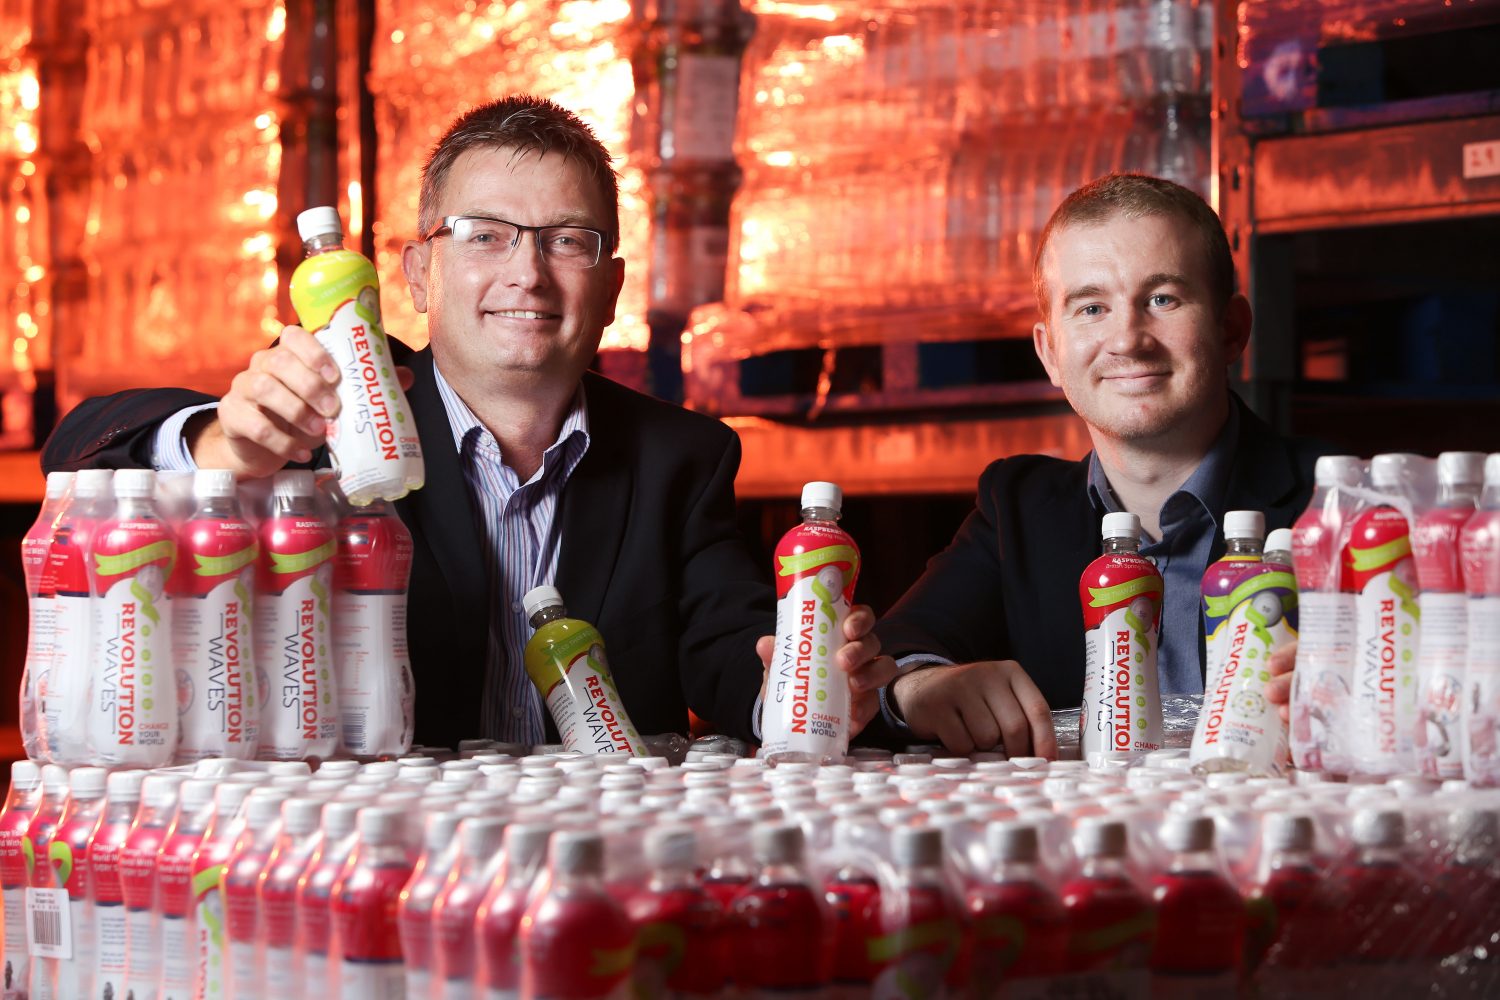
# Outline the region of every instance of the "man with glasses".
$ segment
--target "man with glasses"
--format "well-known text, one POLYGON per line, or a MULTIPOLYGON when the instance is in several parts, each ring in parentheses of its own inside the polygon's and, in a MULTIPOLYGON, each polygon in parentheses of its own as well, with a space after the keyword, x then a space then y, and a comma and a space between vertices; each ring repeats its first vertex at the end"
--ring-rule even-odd
MULTIPOLYGON (((608 641, 611 666, 627 710, 642 733, 686 731, 689 708, 724 732, 752 738, 764 668, 755 645, 774 625, 773 591, 735 530, 733 482, 741 456, 737 437, 721 423, 631 391, 588 371, 622 286, 616 178, 605 149, 578 118, 545 100, 517 96, 482 106, 458 118, 441 139, 423 171, 417 238, 403 246, 402 264, 417 311, 427 315, 430 348, 413 352, 393 342, 427 461, 426 487, 395 504, 417 543, 410 590, 409 641, 417 689, 417 741, 449 745, 472 735, 535 744, 553 729, 524 669, 522 651, 530 633, 520 598, 537 584, 556 584, 572 615, 595 622, 608 641)), ((58 427, 42 458, 47 469, 95 466, 218 467, 254 478, 318 458, 328 421, 337 414, 337 369, 310 333, 290 325, 275 345, 255 353, 220 401, 182 390, 135 391, 85 402, 58 427)), ((861 720, 879 710, 875 692, 894 675, 894 663, 877 655, 870 611, 852 614, 842 661, 858 691, 861 720)))

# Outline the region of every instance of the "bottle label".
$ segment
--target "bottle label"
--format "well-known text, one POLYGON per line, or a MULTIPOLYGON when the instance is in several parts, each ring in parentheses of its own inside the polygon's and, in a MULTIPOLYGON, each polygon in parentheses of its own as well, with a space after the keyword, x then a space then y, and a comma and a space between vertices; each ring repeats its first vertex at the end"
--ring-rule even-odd
POLYGON ((87 736, 89 667, 92 651, 92 629, 94 617, 91 598, 86 591, 78 594, 59 592, 55 599, 55 625, 52 666, 37 683, 47 745, 55 762, 80 763, 87 758, 86 740, 87 736))
POLYGON ((272 759, 303 759, 309 756, 329 757, 337 748, 337 706, 329 631, 333 544, 332 539, 312 550, 299 553, 270 553, 274 569, 277 559, 286 559, 281 565, 295 572, 307 568, 297 560, 316 561, 316 571, 297 576, 281 592, 264 594, 258 602, 255 622, 256 658, 267 678, 271 695, 263 709, 260 757, 272 759))
POLYGON ((834 659, 845 642, 844 623, 850 612, 862 557, 850 536, 835 524, 808 522, 791 529, 777 545, 774 562, 778 600, 775 646, 767 683, 762 719, 763 755, 806 754, 816 758, 841 757, 847 753, 850 724, 850 694, 847 676, 834 659))
POLYGON ((327 324, 314 334, 343 375, 336 389, 341 405, 340 416, 328 423, 327 438, 339 475, 339 486, 354 506, 364 506, 376 499, 396 499, 422 485, 424 469, 417 429, 396 376, 381 321, 378 292, 372 283, 359 288, 356 296, 336 306, 327 324))
POLYGON ((264 996, 275 999, 292 995, 296 981, 293 963, 293 953, 291 948, 268 945, 266 949, 265 986, 264 996))
POLYGON ((73 953, 73 931, 67 890, 30 887, 26 890, 27 931, 28 951, 34 958, 70 959, 73 953))
POLYGON ((1416 655, 1420 614, 1409 530, 1405 516, 1391 507, 1379 507, 1358 516, 1347 550, 1356 596, 1355 654, 1349 727, 1352 738, 1353 767, 1364 773, 1392 773, 1412 766, 1418 702, 1416 655))
MULTIPOLYGON (((137 575, 116 580, 97 598, 95 624, 97 658, 91 682, 89 725, 89 743, 98 763, 156 767, 170 763, 177 736, 175 677, 171 667, 171 605, 164 595, 163 564, 155 563, 143 568, 137 575)), ((173 543, 163 541, 164 552, 170 552, 173 543)))
POLYGON ((198 981, 202 984, 202 1000, 220 1000, 227 995, 226 963, 225 908, 223 894, 219 885, 224 869, 222 865, 214 865, 194 874, 192 882, 195 896, 194 921, 197 931, 196 956, 199 968, 198 981))
POLYGON ((1285 729, 1278 712, 1265 695, 1271 676, 1267 665, 1272 652, 1296 639, 1296 581, 1290 571, 1262 563, 1246 565, 1253 567, 1227 595, 1205 594, 1206 615, 1223 620, 1214 649, 1220 656, 1207 670, 1212 683, 1206 690, 1189 756, 1194 765, 1221 758, 1242 762, 1245 769, 1261 774, 1280 773, 1285 762, 1278 758, 1286 746, 1285 729))
POLYGON ((123 978, 128 962, 127 914, 122 904, 104 905, 98 903, 95 913, 97 964, 97 980, 94 993, 102 994, 106 984, 112 986, 113 995, 123 997, 125 993, 123 978))
POLYGON ((12 982, 24 982, 28 969, 29 962, 27 932, 26 889, 18 886, 3 889, 3 900, 4 968, 10 970, 12 982))
POLYGON ((185 527, 182 557, 173 579, 173 643, 181 730, 178 757, 186 761, 209 757, 252 758, 257 747, 260 707, 254 666, 253 617, 254 567, 259 551, 251 526, 242 521, 197 521, 185 527))
POLYGON ((328 959, 326 953, 318 953, 308 952, 305 957, 303 966, 304 978, 304 990, 306 996, 315 997, 325 995, 328 987, 328 959))
POLYGON ((1345 719, 1347 715, 1354 653, 1355 601, 1353 594, 1303 591, 1299 596, 1299 638, 1291 710, 1291 745, 1294 763, 1302 770, 1346 772, 1348 765, 1345 719))
POLYGON ((1471 597, 1468 608, 1469 634, 1468 666, 1462 753, 1464 777, 1474 785, 1482 787, 1500 787, 1500 596, 1471 597))
POLYGON ((1440 780, 1462 778, 1460 725, 1463 703, 1462 697, 1468 641, 1468 599, 1463 593, 1422 593, 1420 600, 1422 626, 1418 660, 1419 668, 1421 721, 1415 733, 1418 755, 1423 773, 1440 780))
POLYGON ((252 941, 231 941, 229 946, 232 980, 236 987, 236 994, 254 996, 256 984, 261 983, 256 961, 257 947, 256 942, 252 941))
POLYGON ((335 643, 343 748, 349 754, 361 757, 400 754, 410 748, 414 723, 414 685, 407 648, 407 599, 405 594, 338 591, 334 600, 335 643))
MULTIPOLYGON (((596 641, 564 660, 559 659, 561 676, 546 695, 546 703, 567 749, 599 754, 620 753, 635 756, 648 755, 644 743, 625 711, 610 673, 602 642, 596 641)), ((569 656, 573 643, 565 640, 553 649, 555 657, 569 656)))
POLYGON ((131 909, 127 915, 129 952, 125 992, 118 995, 128 995, 133 992, 137 998, 152 995, 159 986, 159 954, 156 942, 157 930, 156 919, 151 911, 131 909))
POLYGON ((1138 754, 1160 749, 1162 742, 1162 721, 1157 668, 1157 650, 1162 580, 1154 565, 1141 556, 1129 553, 1100 556, 1085 572, 1080 588, 1085 626, 1086 675, 1081 717, 1081 740, 1084 759, 1138 754))
POLYGON ((428 970, 407 967, 405 972, 407 997, 421 997, 428 996, 431 977, 428 970))
POLYGON ((403 1000, 407 997, 404 970, 400 961, 354 961, 346 959, 341 964, 340 975, 341 995, 344 1000, 403 1000))

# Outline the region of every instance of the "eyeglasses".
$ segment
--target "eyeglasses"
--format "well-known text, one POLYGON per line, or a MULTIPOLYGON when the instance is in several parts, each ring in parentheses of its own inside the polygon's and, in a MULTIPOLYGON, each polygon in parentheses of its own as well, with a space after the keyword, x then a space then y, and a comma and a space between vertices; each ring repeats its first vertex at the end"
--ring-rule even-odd
POLYGON ((483 216, 450 216, 442 218, 440 225, 422 238, 425 243, 446 232, 450 234, 455 251, 468 258, 498 263, 510 260, 525 233, 534 233, 537 246, 547 263, 561 268, 584 269, 596 266, 600 260, 606 233, 600 230, 576 226, 531 227, 483 216))

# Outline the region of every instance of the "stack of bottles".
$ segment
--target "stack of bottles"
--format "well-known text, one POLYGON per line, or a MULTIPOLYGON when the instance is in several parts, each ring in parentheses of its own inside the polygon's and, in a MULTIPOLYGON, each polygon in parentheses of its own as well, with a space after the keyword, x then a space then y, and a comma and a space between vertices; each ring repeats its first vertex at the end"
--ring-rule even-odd
POLYGON ((22 543, 30 607, 29 639, 21 695, 22 736, 27 756, 36 761, 113 768, 156 767, 208 758, 295 760, 343 755, 365 758, 404 753, 412 743, 414 692, 406 646, 405 611, 412 547, 409 531, 384 500, 357 509, 346 504, 332 480, 319 485, 309 471, 285 471, 270 480, 240 485, 223 469, 175 475, 139 470, 50 473, 41 515, 22 543))
POLYGON ((1500 455, 1450 451, 1433 460, 1410 454, 1379 454, 1367 463, 1351 456, 1326 456, 1316 465, 1317 487, 1310 506, 1294 528, 1293 555, 1301 596, 1301 631, 1292 701, 1291 750, 1297 767, 1365 778, 1418 772, 1434 780, 1465 779, 1477 787, 1500 787, 1500 459, 1500 455))
POLYGON ((75 7, 88 32, 76 58, 88 60, 81 120, 70 123, 89 150, 83 204, 59 203, 53 209, 64 218, 78 218, 79 255, 87 269, 87 314, 65 358, 74 393, 88 395, 90 386, 119 386, 122 374, 149 366, 161 383, 178 384, 191 375, 239 371, 247 343, 262 344, 282 328, 276 312, 277 269, 275 223, 282 151, 277 97, 286 20, 283 2, 226 5, 198 4, 103 3, 93 0, 75 7))
POLYGON ((695 748, 680 768, 657 756, 614 758, 568 752, 325 763, 204 761, 189 769, 118 771, 17 763, 0 827, 8 981, 33 996, 445 998, 790 995, 947 997, 1022 995, 1041 989, 1112 996, 1223 995, 1256 988, 1270 995, 1323 995, 1336 983, 1395 998, 1434 981, 1448 994, 1484 995, 1500 986, 1493 937, 1500 929, 1496 793, 1413 776, 1363 784, 1227 774, 1194 775, 1186 750, 1158 751, 1130 770, 982 753, 966 758, 858 750, 839 764, 779 763, 695 748))
POLYGON ((756 3, 757 30, 744 59, 737 151, 745 177, 734 203, 727 309, 776 312, 775 330, 800 321, 808 333, 857 314, 867 326, 887 312, 897 327, 911 328, 913 310, 944 324, 957 309, 976 330, 1017 299, 1029 302, 1031 265, 1037 237, 1056 204, 1081 184, 1111 170, 1138 170, 1173 179, 1208 196, 1210 184, 1208 90, 1214 4, 1197 0, 1073 0, 1057 3, 993 1, 971 4, 756 3), (869 282, 870 268, 878 261, 882 280, 869 282))

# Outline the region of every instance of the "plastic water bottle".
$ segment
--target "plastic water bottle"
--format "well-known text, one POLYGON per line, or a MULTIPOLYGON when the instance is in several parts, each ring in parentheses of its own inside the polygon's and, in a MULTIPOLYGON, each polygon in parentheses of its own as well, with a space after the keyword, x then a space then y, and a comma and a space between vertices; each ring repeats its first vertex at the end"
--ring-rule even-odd
POLYGON ((431 974, 434 963, 434 938, 433 907, 448 880, 458 855, 457 831, 460 818, 457 812, 451 810, 429 814, 426 819, 423 850, 414 867, 412 875, 401 895, 398 907, 398 926, 406 972, 407 994, 410 998, 433 995, 431 974))
POLYGON ((629 718, 609 670, 603 638, 592 624, 568 617, 560 592, 555 587, 539 586, 525 594, 522 603, 534 631, 525 649, 525 663, 528 675, 547 705, 566 749, 588 753, 648 756, 649 751, 629 718))
POLYGON ((142 782, 140 806, 119 855, 119 872, 127 931, 125 987, 117 992, 118 996, 134 995, 140 1000, 156 997, 161 981, 161 931, 157 909, 157 869, 159 855, 177 810, 179 784, 183 779, 177 775, 153 773, 142 782))
POLYGON ((441 992, 435 990, 429 994, 452 1000, 471 1000, 474 994, 478 963, 477 916, 492 880, 507 823, 504 818, 495 816, 475 816, 463 819, 458 828, 459 852, 451 874, 433 906, 432 920, 435 964, 434 975, 441 984, 441 992))
POLYGON ((244 805, 250 795, 284 797, 284 793, 269 789, 257 789, 252 783, 224 781, 215 790, 212 817, 193 856, 191 885, 192 903, 191 920, 195 962, 194 993, 205 1000, 223 1000, 228 996, 229 960, 226 926, 227 910, 222 882, 228 860, 246 824, 244 805))
POLYGON ((395 500, 424 485, 424 466, 418 433, 409 405, 395 373, 381 319, 378 278, 372 264, 360 254, 342 247, 342 224, 335 207, 310 208, 298 215, 297 223, 306 258, 295 271, 288 291, 302 325, 317 338, 342 373, 337 388, 341 412, 328 428, 327 436, 343 492, 356 507, 376 499, 395 500))
POLYGON ((1154 938, 1154 914, 1150 902, 1131 880, 1127 866, 1127 828, 1123 822, 1093 817, 1077 826, 1076 846, 1081 859, 1080 873, 1063 885, 1060 895, 1069 916, 1068 970, 1092 986, 1113 991, 1109 994, 1148 996, 1148 965, 1154 938))
POLYGON ((256 532, 240 511, 234 475, 228 470, 196 470, 192 486, 197 508, 179 532, 179 563, 170 581, 173 607, 174 650, 182 721, 177 760, 188 763, 206 757, 252 759, 258 747, 261 706, 253 627, 256 564, 260 553, 256 532))
POLYGON ((179 787, 177 812, 162 842, 157 861, 157 898, 161 967, 159 1000, 188 1000, 195 996, 194 978, 198 965, 199 950, 192 932, 191 920, 194 904, 194 874, 193 861, 214 814, 216 787, 211 781, 190 778, 179 787))
POLYGON ((336 541, 315 510, 313 477, 307 471, 282 471, 274 477, 271 515, 260 526, 261 548, 255 622, 255 660, 267 677, 271 694, 262 709, 259 757, 273 760, 298 760, 331 757, 338 749, 337 695, 331 635, 331 607, 336 541))
POLYGON ((45 856, 53 871, 51 885, 67 891, 72 943, 71 957, 44 960, 52 968, 59 997, 88 996, 95 965, 96 936, 90 895, 92 883, 88 846, 102 814, 109 772, 97 767, 78 767, 69 773, 69 797, 45 856))
POLYGON ((1140 521, 1136 514, 1107 513, 1103 520, 1104 552, 1086 568, 1078 586, 1085 624, 1086 673, 1081 724, 1081 750, 1089 762, 1137 757, 1162 747, 1162 720, 1157 663, 1159 620, 1163 588, 1161 575, 1154 564, 1139 554, 1140 521))
POLYGON ((21 996, 28 976, 30 961, 26 938, 26 889, 28 884, 27 859, 22 843, 41 799, 41 768, 31 760, 15 761, 11 766, 9 787, 4 807, 0 812, 0 895, 3 899, 4 964, 0 968, 5 1000, 21 996))
POLYGON ((279 823, 284 803, 288 797, 282 789, 258 788, 247 798, 245 806, 245 825, 224 865, 220 881, 220 890, 224 903, 224 927, 228 953, 229 981, 226 995, 238 1000, 283 1000, 279 995, 265 992, 266 971, 261 961, 261 952, 267 929, 259 893, 260 884, 279 836, 279 823))
POLYGON ((763 744, 761 754, 769 760, 841 760, 847 752, 850 730, 850 695, 847 676, 835 661, 838 650, 845 644, 844 622, 850 612, 860 565, 860 552, 850 535, 837 524, 843 503, 842 491, 833 483, 814 482, 804 485, 801 497, 802 523, 785 534, 777 545, 773 566, 777 592, 776 643, 767 683, 762 722, 763 744))
POLYGON ((333 609, 333 641, 339 697, 343 750, 352 756, 367 759, 405 754, 411 745, 414 726, 414 687, 407 645, 407 587, 412 561, 412 534, 386 501, 377 500, 346 515, 339 521, 333 609))
POLYGON ((968 892, 969 911, 976 935, 973 979, 976 984, 1009 982, 1021 991, 1040 986, 1039 980, 1062 973, 1066 967, 1068 936, 1067 915, 1060 900, 1042 877, 1037 826, 1017 821, 995 822, 986 829, 986 843, 992 866, 968 892))
POLYGON ((345 1000, 402 1000, 407 995, 396 915, 398 898, 412 872, 414 861, 405 844, 406 812, 401 808, 367 807, 358 812, 358 843, 347 867, 331 890, 330 904, 341 953, 339 973, 340 995, 345 1000))
POLYGON ((1478 788, 1500 787, 1500 455, 1491 454, 1485 461, 1484 485, 1479 508, 1459 533, 1464 583, 1468 598, 1468 644, 1461 713, 1461 754, 1464 778, 1478 788))
POLYGON ((831 979, 832 941, 830 917, 807 874, 805 842, 801 827, 790 824, 757 825, 751 837, 758 870, 751 884, 735 899, 731 913, 736 946, 735 975, 739 989, 746 991, 775 991, 779 996, 812 999, 819 996, 831 979))
MULTIPOLYGON (((38 889, 57 889, 54 867, 49 861, 51 844, 56 836, 69 796, 69 772, 61 766, 49 764, 42 767, 42 794, 23 839, 22 851, 26 861, 30 887, 38 889)), ((34 1000, 54 1000, 58 995, 56 988, 55 959, 36 958, 30 963, 28 996, 34 1000)), ((61 915, 50 909, 41 913, 28 901, 26 918, 37 943, 54 946, 60 944, 61 936, 60 925, 61 915)))
POLYGON ((1354 659, 1355 607, 1352 578, 1342 564, 1343 540, 1353 514, 1355 502, 1350 490, 1361 485, 1363 473, 1359 459, 1351 456, 1323 456, 1315 464, 1315 489, 1308 507, 1293 527, 1293 557, 1299 589, 1299 641, 1292 693, 1290 739, 1293 762, 1299 769, 1347 774, 1352 766, 1345 721, 1348 714, 1354 659))
POLYGON ((690 826, 666 825, 654 828, 647 834, 646 853, 651 873, 645 886, 631 898, 626 907, 635 929, 638 944, 632 981, 638 996, 719 996, 728 987, 733 952, 727 913, 704 889, 696 874, 698 862, 697 835, 690 826))
POLYGON ((53 660, 45 677, 36 681, 48 760, 69 765, 84 763, 88 758, 87 742, 89 709, 88 691, 93 653, 94 617, 88 555, 95 531, 113 508, 112 471, 88 469, 75 474, 72 497, 59 516, 54 530, 41 586, 42 591, 54 595, 53 660))
POLYGON ((47 752, 41 725, 38 685, 44 683, 53 661, 56 606, 53 593, 43 589, 43 581, 56 522, 65 504, 75 476, 70 472, 54 472, 47 475, 44 500, 37 519, 22 539, 22 562, 28 598, 28 640, 21 689, 20 724, 24 752, 33 759, 45 761, 47 752))
POLYGON ((972 945, 960 893, 944 871, 944 846, 942 830, 932 827, 899 826, 892 831, 891 844, 895 875, 892 887, 881 894, 879 935, 867 942, 867 949, 877 965, 874 996, 909 995, 914 987, 920 996, 956 998, 964 996, 968 983, 972 945))
POLYGON ((114 476, 115 511, 99 526, 89 545, 90 575, 94 596, 94 656, 90 672, 88 741, 91 759, 107 766, 161 767, 171 762, 176 751, 179 728, 175 671, 172 662, 172 603, 167 593, 167 580, 177 556, 176 539, 155 505, 155 472, 137 469, 120 469, 114 476))
POLYGON ((536 888, 543 879, 552 827, 546 823, 514 823, 505 830, 502 847, 502 863, 476 916, 476 928, 479 938, 479 980, 484 1000, 521 1000, 520 926, 536 888))
POLYGON ((355 828, 356 818, 362 803, 358 801, 333 801, 326 804, 322 812, 320 840, 297 884, 296 903, 296 943, 293 956, 294 974, 299 981, 301 996, 308 997, 326 996, 331 988, 330 971, 330 953, 333 942, 333 925, 330 901, 333 888, 351 857, 358 834, 355 828))
POLYGON ((1172 853, 1164 870, 1153 879, 1152 890, 1157 916, 1155 941, 1150 961, 1155 996, 1232 995, 1237 992, 1246 922, 1244 904, 1237 890, 1224 874, 1214 850, 1215 820, 1203 815, 1171 815, 1163 822, 1161 833, 1164 847, 1172 853))
POLYGON ((138 811, 146 772, 141 769, 113 772, 108 776, 106 800, 101 818, 88 846, 88 862, 96 939, 94 977, 94 994, 122 997, 126 995, 126 975, 129 949, 127 916, 121 878, 121 856, 138 811))
POLYGON ((520 929, 521 991, 524 997, 614 998, 630 981, 634 944, 633 928, 624 910, 603 888, 605 842, 597 831, 559 830, 551 839, 549 879, 527 910, 520 929))
POLYGON ((277 998, 301 996, 301 983, 294 975, 294 952, 296 940, 296 896, 298 882, 319 842, 319 823, 324 804, 319 798, 294 797, 283 802, 281 826, 258 888, 258 901, 261 917, 265 996, 277 998))

